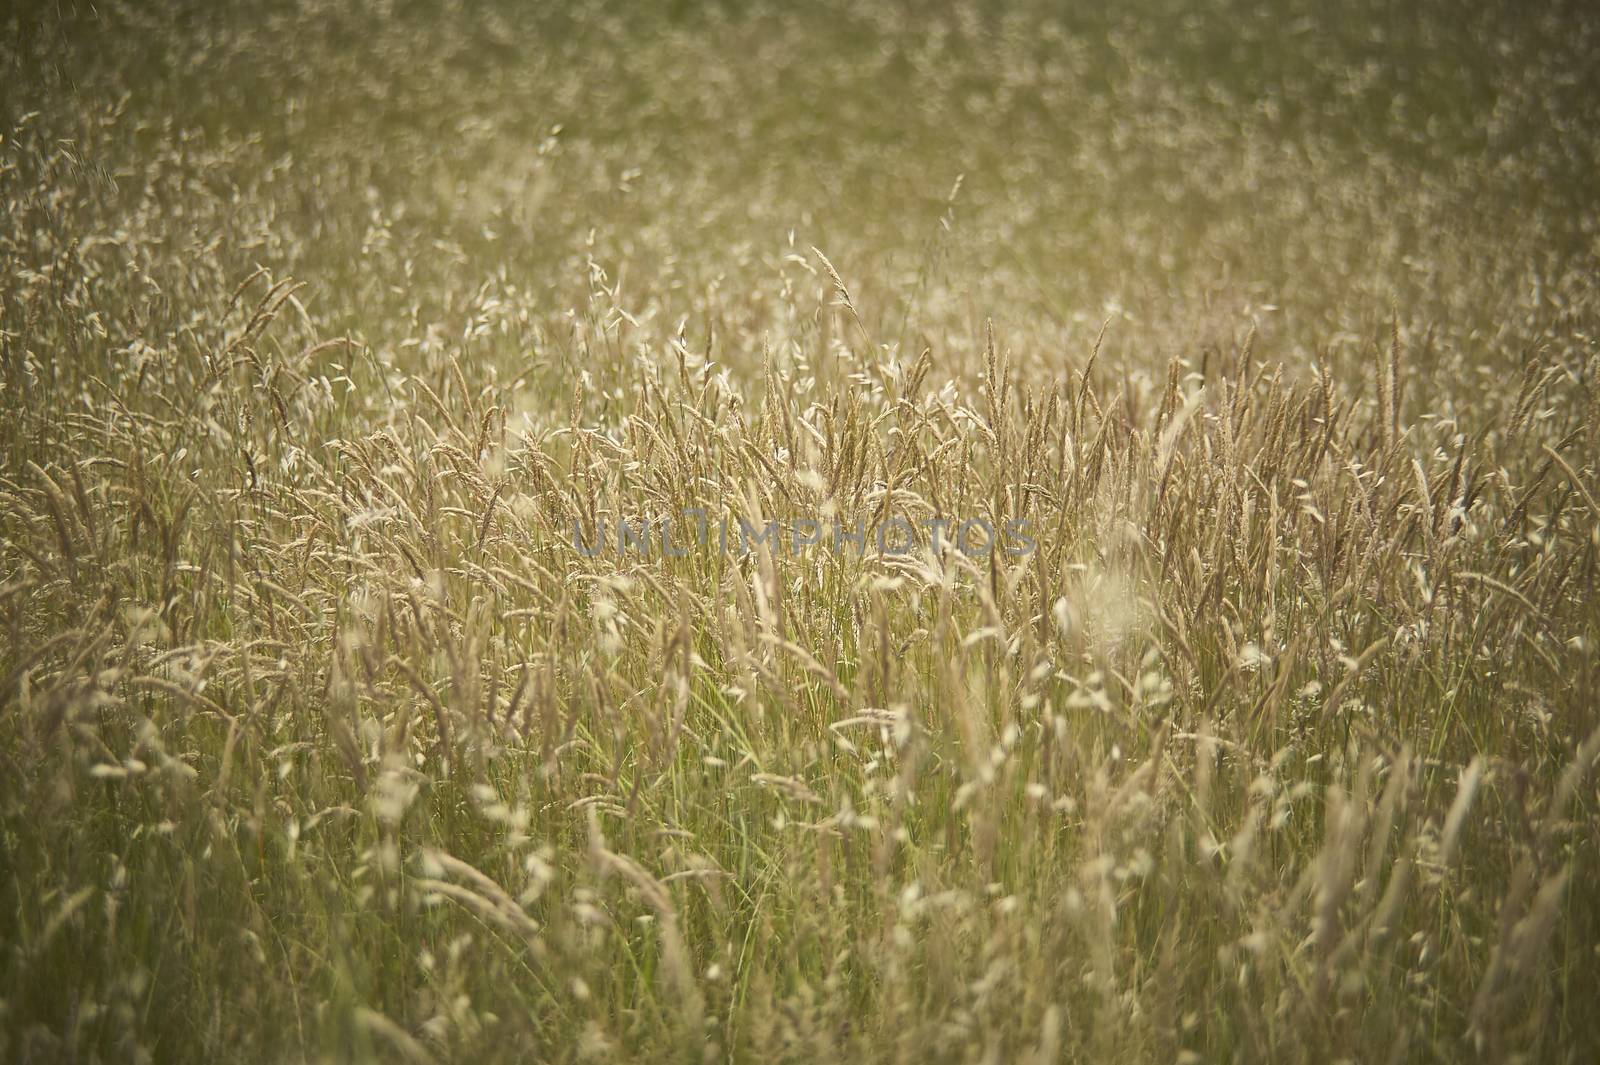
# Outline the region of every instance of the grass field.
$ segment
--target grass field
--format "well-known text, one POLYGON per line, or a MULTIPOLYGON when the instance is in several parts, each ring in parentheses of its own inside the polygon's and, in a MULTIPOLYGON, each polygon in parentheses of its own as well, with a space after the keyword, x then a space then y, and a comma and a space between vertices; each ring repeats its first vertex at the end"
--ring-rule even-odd
POLYGON ((1099 10, 900 3, 71 2, 24 0, 0 13, 0 1052, 6 1062, 1591 1062, 1600 1052, 1600 22, 1580 3, 1133 1, 1099 10), (910 552, 878 538, 886 527, 917 532, 910 552))

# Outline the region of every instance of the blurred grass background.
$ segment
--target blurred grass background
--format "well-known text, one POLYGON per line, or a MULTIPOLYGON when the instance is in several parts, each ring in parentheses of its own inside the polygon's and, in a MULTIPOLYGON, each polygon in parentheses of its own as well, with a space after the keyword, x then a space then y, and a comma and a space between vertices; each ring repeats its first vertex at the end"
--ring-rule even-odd
POLYGON ((259 261, 315 283, 318 315, 375 343, 394 342, 419 318, 445 320, 497 270, 558 304, 582 299, 590 261, 617 270, 643 311, 764 327, 762 301, 780 286, 788 247, 820 246, 858 286, 857 302, 885 342, 972 335, 987 316, 1056 344, 1122 310, 1137 324, 1111 331, 1109 342, 1159 358, 1250 318, 1309 358, 1318 339, 1379 326, 1394 308, 1477 341, 1486 362, 1505 303, 1593 263, 1597 96, 1595 23, 1579 5, 1224 3, 1203 6, 1148 0, 1115 6, 908 4, 299 4, 25 5, 11 12, 4 113, 44 110, 70 136, 73 117, 118 105, 118 118, 85 163, 119 175, 124 197, 139 195, 138 158, 182 132, 197 149, 242 140, 251 148, 207 179, 231 184, 263 232, 220 234, 243 269, 259 261), (395 286, 395 265, 422 283, 395 286))

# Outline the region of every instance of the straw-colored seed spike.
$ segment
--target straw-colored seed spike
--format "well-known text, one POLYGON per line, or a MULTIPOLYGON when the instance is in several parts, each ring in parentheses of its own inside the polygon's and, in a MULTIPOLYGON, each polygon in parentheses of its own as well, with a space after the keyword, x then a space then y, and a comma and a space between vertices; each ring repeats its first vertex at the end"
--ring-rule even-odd
POLYGON ((1591 358, 1588 371, 1588 402, 1586 422, 1588 445, 1588 451, 1592 455, 1600 451, 1600 353, 1591 358))
POLYGON ((854 301, 840 274, 828 258, 820 249, 812 245, 811 250, 823 264, 841 303, 845 306, 862 337, 870 349, 873 345, 854 301))
POLYGON ((367 1032, 384 1040, 400 1058, 414 1065, 431 1065, 436 1060, 423 1044, 388 1017, 365 1007, 358 1007, 354 1012, 355 1021, 367 1032))
POLYGON ((1461 833, 1477 790, 1485 772, 1482 758, 1475 758, 1461 773, 1456 797, 1446 817, 1440 836, 1440 865, 1446 868, 1452 865, 1461 833))
POLYGON ((1390 419, 1389 434, 1391 441, 1399 436, 1401 420, 1402 389, 1403 385, 1402 362, 1403 351, 1397 309, 1391 315, 1391 343, 1389 365, 1389 401, 1390 419))
POLYGON ((234 290, 223 312, 223 318, 228 317, 249 285, 258 278, 269 275, 268 269, 259 265, 255 270, 245 277, 234 290))
POLYGON ((932 368, 932 353, 931 348, 924 347, 916 363, 906 389, 906 398, 914 398, 919 392, 932 368))
POLYGON ((1386 452, 1393 441, 1394 412, 1393 375, 1391 371, 1392 359, 1387 359, 1379 349, 1376 369, 1377 381, 1378 415, 1380 443, 1386 452))
POLYGON ((1543 884, 1530 906, 1527 915, 1516 928, 1511 947, 1511 963, 1520 974, 1532 974, 1561 916, 1562 900, 1566 894, 1572 870, 1570 865, 1564 867, 1543 884))
POLYGON ((1165 385, 1161 402, 1156 419, 1155 428, 1158 438, 1176 409, 1180 385, 1181 363, 1177 357, 1173 357, 1168 363, 1165 385))

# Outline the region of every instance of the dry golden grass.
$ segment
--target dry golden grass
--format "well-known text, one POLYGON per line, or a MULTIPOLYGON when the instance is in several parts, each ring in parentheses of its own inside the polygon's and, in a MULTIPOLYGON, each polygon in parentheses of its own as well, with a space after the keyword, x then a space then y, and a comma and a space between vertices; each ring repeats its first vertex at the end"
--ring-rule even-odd
POLYGON ((1333 15, 1307 4, 1191 15, 1152 0, 1123 16, 948 8, 611 10, 448 6, 24 9, 5 17, 0 195, 0 1056, 7 1060, 1588 1061, 1600 1050, 1598 906, 1600 316, 1591 22, 1574 11, 1333 15), (827 530, 895 519, 1023 523, 1034 551, 840 549, 827 530), (618 548, 616 523, 704 515, 712 535, 677 556, 618 548), (718 549, 717 527, 817 522, 820 545, 718 549), (613 540, 597 553, 573 543, 604 523, 613 540))

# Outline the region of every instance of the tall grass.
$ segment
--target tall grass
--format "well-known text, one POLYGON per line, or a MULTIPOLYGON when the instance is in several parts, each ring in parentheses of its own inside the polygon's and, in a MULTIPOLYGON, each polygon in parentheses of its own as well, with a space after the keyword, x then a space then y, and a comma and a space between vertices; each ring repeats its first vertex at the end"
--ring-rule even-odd
POLYGON ((1587 1061, 1600 1049, 1600 908, 1596 908, 1600 335, 1588 21, 1563 12, 1387 15, 1355 27, 1313 8, 1193 18, 1154 1, 1123 17, 884 6, 852 11, 416 8, 20 9, 8 16, 0 173, 0 1053, 6 1060, 1587 1061), (1032 553, 812 549, 580 551, 573 530, 698 511, 718 521, 1026 521, 1032 553))

